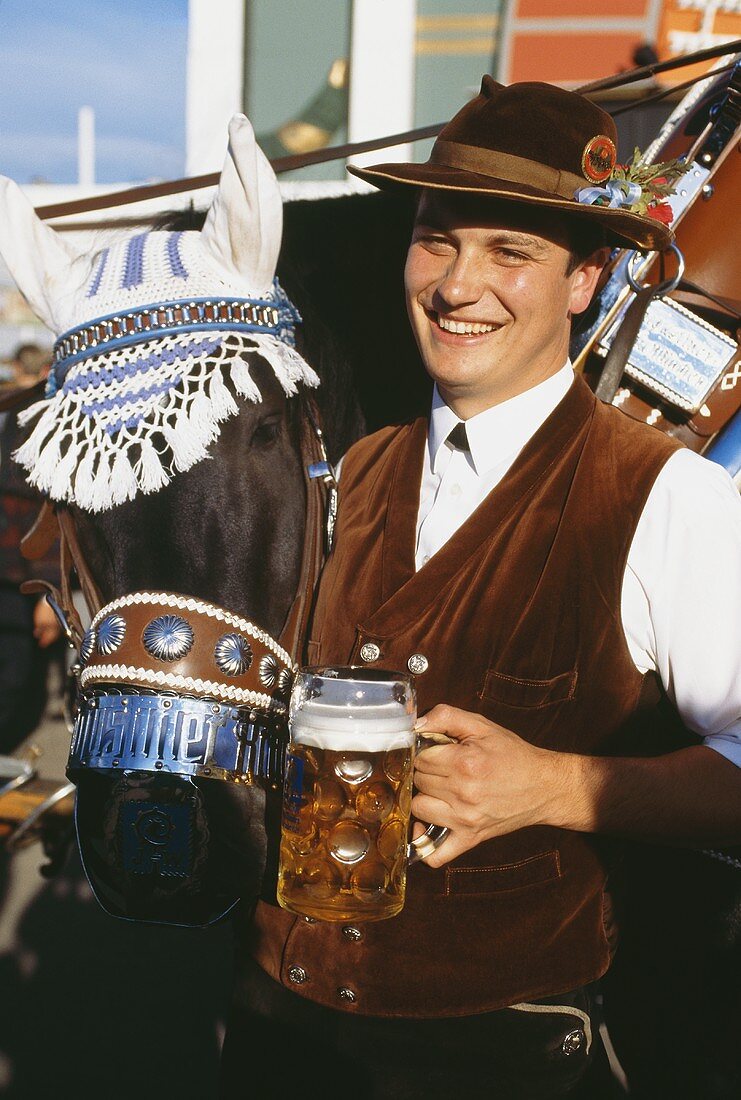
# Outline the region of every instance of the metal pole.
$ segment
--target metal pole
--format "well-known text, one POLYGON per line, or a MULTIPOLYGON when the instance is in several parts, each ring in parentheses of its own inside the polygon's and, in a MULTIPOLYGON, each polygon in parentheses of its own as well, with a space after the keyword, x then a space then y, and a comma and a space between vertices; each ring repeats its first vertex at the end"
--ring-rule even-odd
POLYGON ((81 106, 78 112, 78 182, 80 186, 93 188, 95 182, 95 116, 94 109, 89 106, 81 106))

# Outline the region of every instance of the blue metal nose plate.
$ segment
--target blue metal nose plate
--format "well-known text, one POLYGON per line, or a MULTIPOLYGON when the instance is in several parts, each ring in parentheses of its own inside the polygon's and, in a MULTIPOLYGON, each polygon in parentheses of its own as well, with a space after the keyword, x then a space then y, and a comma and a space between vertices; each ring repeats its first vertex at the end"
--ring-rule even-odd
POLYGON ((284 723, 255 710, 186 696, 121 691, 109 692, 98 690, 81 699, 68 764, 70 778, 81 769, 130 770, 165 772, 185 776, 263 783, 278 789, 282 781, 286 740, 284 723))
POLYGON ((76 819, 79 845, 85 870, 97 900, 111 914, 133 920, 182 925, 207 925, 227 913, 240 898, 250 900, 261 890, 267 859, 266 800, 277 800, 282 781, 287 739, 286 719, 248 708, 189 697, 126 689, 101 687, 81 700, 67 770, 77 787, 76 819))

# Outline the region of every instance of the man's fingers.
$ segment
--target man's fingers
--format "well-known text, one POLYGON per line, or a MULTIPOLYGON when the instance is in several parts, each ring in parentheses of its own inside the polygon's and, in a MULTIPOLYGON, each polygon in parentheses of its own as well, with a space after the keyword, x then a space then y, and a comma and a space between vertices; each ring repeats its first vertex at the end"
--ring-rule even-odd
POLYGON ((446 746, 434 746, 423 749, 416 754, 414 760, 415 774, 424 773, 443 775, 449 775, 452 770, 451 752, 446 746))
POLYGON ((424 738, 430 734, 444 734, 455 740, 460 740, 480 733, 482 729, 491 724, 483 716, 466 711, 444 704, 439 704, 418 719, 414 729, 424 738))
POLYGON ((451 793, 450 779, 445 774, 432 772, 422 773, 416 772, 414 783, 417 792, 437 798, 441 801, 447 802, 451 793))
MULTIPOLYGON (((424 730, 418 734, 419 747, 418 752, 434 745, 442 745, 454 743, 454 739, 445 734, 424 730)), ((424 718, 421 720, 424 722, 424 718)))
MULTIPOLYGON (((445 839, 429 856, 425 857, 422 862, 433 868, 441 867, 465 852, 470 848, 470 843, 460 839, 457 833, 453 829, 445 839)), ((415 838, 422 835, 425 830, 425 826, 419 822, 415 822, 413 834, 415 838)))
POLYGON ((427 794, 417 793, 412 800, 411 809, 412 814, 415 818, 424 823, 424 828, 429 824, 450 828, 452 823, 452 812, 450 807, 443 799, 427 794))
POLYGON ((422 861, 431 868, 437 868, 443 866, 460 855, 467 851, 470 845, 458 841, 455 832, 451 832, 438 848, 429 856, 424 858, 422 861))

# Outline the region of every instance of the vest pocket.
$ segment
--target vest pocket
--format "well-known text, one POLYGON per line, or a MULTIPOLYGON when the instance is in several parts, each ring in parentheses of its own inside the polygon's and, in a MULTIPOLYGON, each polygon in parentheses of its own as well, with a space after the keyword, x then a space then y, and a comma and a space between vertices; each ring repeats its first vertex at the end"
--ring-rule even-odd
POLYGON ((570 700, 574 697, 578 671, 574 668, 549 679, 527 679, 515 677, 490 669, 486 674, 480 697, 484 702, 522 708, 540 708, 570 700))
POLYGON ((561 877, 559 853, 556 849, 538 854, 521 861, 509 864, 477 868, 473 867, 446 867, 445 895, 480 895, 515 890, 556 880, 561 877))

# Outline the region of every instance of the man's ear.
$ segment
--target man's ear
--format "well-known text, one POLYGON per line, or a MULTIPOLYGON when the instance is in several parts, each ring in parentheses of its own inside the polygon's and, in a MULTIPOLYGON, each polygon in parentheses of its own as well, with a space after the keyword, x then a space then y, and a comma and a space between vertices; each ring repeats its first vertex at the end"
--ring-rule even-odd
POLYGON ((569 309, 570 314, 578 314, 584 312, 590 304, 602 271, 610 256, 610 248, 604 247, 595 251, 583 260, 571 274, 572 285, 569 309))

